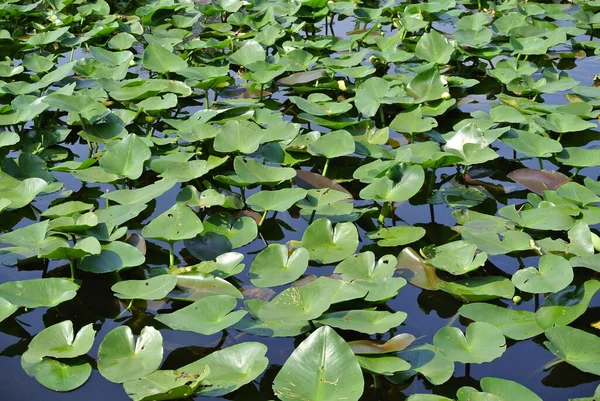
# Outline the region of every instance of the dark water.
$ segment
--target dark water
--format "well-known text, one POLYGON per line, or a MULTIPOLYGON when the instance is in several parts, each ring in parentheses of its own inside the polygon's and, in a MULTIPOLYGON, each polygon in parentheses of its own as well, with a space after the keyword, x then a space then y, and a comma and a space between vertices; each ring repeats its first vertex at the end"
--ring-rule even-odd
MULTIPOLYGON (((131 313, 113 297, 109 287, 116 281, 113 276, 84 277, 84 285, 75 299, 53 308, 24 311, 0 324, 0 400, 12 401, 31 400, 87 400, 129 400, 121 385, 110 383, 94 370, 89 382, 71 393, 56 393, 43 387, 25 374, 20 365, 20 355, 24 352, 31 337, 45 327, 66 319, 72 319, 77 327, 92 322, 98 332, 96 342, 89 355, 96 356, 100 340, 113 328, 127 323, 137 333, 146 325, 153 324, 152 316, 159 310, 170 306, 156 302, 135 302, 131 313)), ((491 376, 518 381, 548 401, 590 396, 598 383, 598 376, 582 373, 564 362, 546 371, 543 366, 553 360, 539 337, 515 343, 510 341, 505 355, 491 363, 471 366, 468 375, 463 364, 456 364, 454 376, 445 384, 434 388, 433 392, 453 398, 458 388, 465 385, 475 386, 482 377, 491 376)), ((268 345, 269 369, 255 381, 224 397, 202 399, 211 400, 245 400, 252 401, 275 400, 270 389, 273 378, 300 340, 291 338, 272 339, 251 336, 229 328, 227 333, 208 336, 178 331, 162 330, 165 352, 163 368, 174 369, 219 349, 244 341, 258 341, 268 345)), ((431 343, 435 332, 444 326, 455 325, 464 328, 457 316, 457 311, 461 304, 449 295, 439 292, 429 292, 409 285, 402 289, 397 297, 387 303, 390 309, 407 312, 408 318, 399 331, 413 334, 419 341, 431 343)), ((443 244, 456 235, 450 228, 455 224, 450 214, 451 210, 442 204, 430 209, 429 205, 412 205, 406 202, 397 206, 396 215, 407 224, 426 227, 427 233, 422 243, 443 244)), ((431 385, 421 378, 414 378, 401 385, 382 384, 381 389, 368 388, 362 400, 402 400, 408 395, 421 392, 431 392, 431 385)), ((283 243, 289 240, 299 240, 308 224, 304 219, 280 212, 276 217, 295 230, 280 229, 271 218, 265 224, 265 237, 268 241, 283 243)), ((55 275, 69 267, 52 262, 48 266, 41 265, 0 268, 0 282, 55 275)), ((142 226, 172 205, 180 188, 176 187, 161 197, 128 226, 139 232, 142 226)), ((593 78, 600 65, 598 58, 590 56, 567 66, 569 73, 583 85, 593 85, 593 78)), ((85 187, 69 174, 56 173, 56 178, 77 194, 95 190, 102 192, 109 186, 92 184, 85 187)), ((148 241, 147 263, 150 267, 164 265, 169 255, 161 244, 148 241)), ((31 224, 29 219, 16 213, 3 213, 0 222, 0 229, 5 230, 31 224)), ((585 315, 571 325, 583 327, 600 318, 600 297, 595 297, 585 315)), ((519 266, 516 259, 502 255, 489 258, 492 263, 507 273, 515 272, 519 266)), ((257 252, 265 246, 258 238, 249 245, 237 250, 245 255, 246 271, 257 252)), ((521 202, 527 194, 515 185, 503 181, 509 203, 521 202)), ((330 167, 333 174, 344 175, 343 170, 356 167, 357 158, 342 158, 330 167)), ((374 247, 365 235, 365 227, 358 227, 362 241, 358 251, 372 250, 380 255, 390 250, 374 247)), ((483 93, 474 97, 480 102, 461 106, 462 113, 489 109, 483 93)), ((307 274, 330 274, 335 266, 309 267, 307 274)), ((353 21, 346 20, 336 24, 336 33, 353 30, 353 21)), ((530 299, 512 308, 535 311, 535 299, 530 299)), ((73 145, 71 150, 83 160, 88 152, 85 145, 73 145)), ((44 196, 36 200, 36 206, 43 211, 53 197, 44 196)), ((560 103, 565 101, 560 93, 544 97, 548 103, 560 103)), ((600 169, 587 168, 578 173, 597 179, 600 169)), ((502 147, 497 151, 503 158, 512 159, 512 149, 502 147)), ((140 278, 141 270, 134 269, 123 274, 123 278, 140 278)), ((438 180, 445 174, 455 174, 454 167, 437 170, 438 180)), ((523 161, 526 167, 538 168, 537 161, 523 161)), ((543 166, 548 169, 557 169, 546 159, 543 166)), ((180 242, 177 251, 185 258, 185 253, 180 242)), ((569 138, 565 138, 564 145, 568 146, 569 138)), ((442 123, 452 126, 454 121, 442 123)), ((247 280, 243 273, 240 278, 247 280)))

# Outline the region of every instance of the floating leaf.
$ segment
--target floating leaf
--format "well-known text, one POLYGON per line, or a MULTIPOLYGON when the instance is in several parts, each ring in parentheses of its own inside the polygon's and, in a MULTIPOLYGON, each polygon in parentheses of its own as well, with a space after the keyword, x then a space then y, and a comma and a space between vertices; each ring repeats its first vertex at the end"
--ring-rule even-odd
POLYGON ((507 176, 514 181, 520 184, 526 188, 542 196, 545 190, 555 190, 562 185, 569 181, 568 177, 561 173, 556 171, 539 170, 531 169, 521 169, 510 172, 507 176))
POLYGON ((35 366, 34 375, 37 381, 45 387, 52 390, 65 392, 73 390, 83 385, 89 378, 93 369, 89 363, 80 361, 75 362, 67 361, 59 361, 51 359, 45 359, 35 366))
POLYGON ((537 316, 536 313, 527 311, 513 310, 485 303, 472 303, 474 304, 463 305, 459 310, 459 314, 468 319, 478 322, 483 322, 488 323, 500 329, 503 335, 514 340, 524 340, 538 335, 542 333, 543 329, 539 327, 536 320, 537 316))
POLYGON ((256 257, 250 266, 249 275, 251 283, 259 287, 269 287, 281 285, 289 283, 297 279, 305 272, 308 265, 310 255, 306 249, 301 247, 290 250, 285 245, 275 244, 270 244, 267 248, 263 249, 256 257))
POLYGON ((355 251, 358 246, 358 233, 356 227, 351 223, 340 223, 336 225, 334 230, 332 223, 328 219, 322 218, 313 222, 305 231, 302 238, 302 246, 308 250, 310 254, 310 259, 322 264, 327 264, 339 261, 351 255, 355 251))
POLYGON ((561 290, 570 284, 574 277, 573 270, 568 261, 560 256, 554 255, 545 255, 540 258, 538 269, 530 267, 517 271, 513 276, 512 280, 516 287, 523 291, 533 293, 537 293, 556 292, 561 290))
POLYGON ((238 302, 235 298, 228 295, 216 295, 197 300, 192 304, 172 313, 158 315, 155 319, 175 330, 190 331, 206 335, 214 334, 238 322, 246 313, 245 311, 232 311, 238 302))
POLYGON ((327 325, 318 329, 299 345, 285 363, 274 380, 273 389, 277 397, 283 401, 302 399, 313 400, 327 400, 342 399, 350 401, 358 401, 363 392, 364 382, 361 370, 357 360, 347 343, 327 325))
POLYGON ((259 212, 270 211, 284 212, 291 208, 296 202, 306 197, 306 190, 298 188, 287 188, 285 189, 270 191, 261 191, 254 194, 247 199, 246 202, 252 209, 259 212))
POLYGON ((600 375, 600 339, 597 335, 588 333, 568 326, 560 326, 547 329, 545 334, 549 341, 545 341, 544 344, 552 353, 562 360, 574 366, 581 371, 591 373, 596 375, 600 375))
POLYGON ((107 379, 116 383, 122 383, 134 380, 145 376, 155 371, 159 366, 162 360, 163 351, 162 344, 162 337, 158 331, 152 327, 148 326, 143 328, 138 339, 134 343, 134 339, 131 329, 127 326, 121 326, 114 329, 107 334, 99 346, 98 357, 98 371, 107 379))
POLYGON ((0 284, 0 297, 14 305, 28 308, 47 307, 53 307, 61 303, 74 298, 79 287, 79 285, 70 280, 62 278, 45 278, 41 279, 32 279, 21 281, 13 281, 0 284))
POLYGON ((322 324, 345 330, 351 330, 365 333, 370 335, 378 333, 384 333, 400 325, 406 318, 406 313, 402 312, 391 313, 386 311, 362 310, 345 311, 328 313, 323 314, 317 321, 322 324))
POLYGON ((147 225, 143 228, 142 233, 143 237, 158 239, 167 242, 173 242, 192 238, 203 231, 203 226, 201 221, 194 212, 182 203, 179 202, 154 219, 147 225))
POLYGON ((439 330, 434 337, 434 345, 438 351, 451 360, 464 363, 475 363, 479 364, 492 361, 502 355, 506 349, 506 341, 501 331, 493 325, 482 322, 475 322, 468 326, 465 334, 459 329, 455 327, 445 327, 439 330))
POLYGON ((406 348, 415 341, 415 337, 409 334, 404 333, 396 336, 384 343, 377 342, 370 340, 362 340, 352 341, 348 343, 354 354, 383 354, 397 352, 401 351, 406 348))
POLYGON ((111 288, 117 298, 124 299, 137 299, 154 300, 163 298, 174 288, 177 283, 177 277, 172 275, 164 274, 145 280, 129 280, 121 281, 113 285, 111 288))

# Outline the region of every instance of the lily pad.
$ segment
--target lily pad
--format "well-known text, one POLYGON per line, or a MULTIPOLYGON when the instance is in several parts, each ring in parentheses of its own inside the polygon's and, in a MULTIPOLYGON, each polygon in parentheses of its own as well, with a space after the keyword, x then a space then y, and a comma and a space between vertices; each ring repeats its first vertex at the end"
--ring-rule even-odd
POLYGON ((289 250, 286 246, 278 244, 270 244, 267 248, 263 249, 255 258, 250 267, 249 273, 251 282, 258 287, 269 287, 281 285, 289 283, 297 279, 305 272, 309 262, 310 254, 306 249, 301 247, 289 250))
POLYGON ((540 258, 538 270, 532 267, 525 268, 515 273, 512 280, 516 287, 523 291, 533 293, 557 292, 569 285, 573 279, 574 276, 572 267, 566 259, 556 255, 545 255, 540 258))
POLYGON ((206 335, 211 335, 237 323, 246 313, 245 311, 232 311, 238 302, 235 298, 228 295, 216 295, 203 298, 196 301, 192 304, 172 313, 158 315, 155 319, 175 330, 190 331, 206 335))
POLYGON ((313 222, 306 230, 302 238, 302 246, 308 250, 310 254, 310 259, 322 264, 327 264, 339 261, 353 254, 358 246, 358 233, 356 227, 351 223, 339 223, 334 227, 328 219, 322 218, 313 222))
POLYGON ((474 363, 478 364, 490 362, 499 357, 506 351, 506 341, 501 331, 493 325, 483 322, 475 322, 468 326, 465 334, 459 329, 455 327, 446 327, 439 330, 434 337, 434 345, 439 352, 449 359, 453 361, 465 363, 474 363))
POLYGON ((596 375, 600 375, 600 364, 598 356, 600 352, 600 340, 597 336, 578 329, 567 326, 560 326, 547 329, 545 334, 549 341, 545 341, 544 344, 550 351, 563 361, 567 362, 583 372, 591 373, 596 375))
POLYGON ((359 364, 348 344, 327 325, 318 329, 299 345, 283 366, 276 377, 273 385, 273 389, 278 398, 284 401, 301 399, 322 400, 344 399, 350 401, 358 401, 363 392, 364 382, 359 364))
POLYGON ((143 328, 138 339, 134 343, 134 338, 131 329, 127 326, 120 326, 108 333, 100 344, 98 354, 98 370, 106 379, 116 383, 122 383, 134 380, 150 374, 158 368, 162 360, 163 349, 162 346, 163 342, 161 334, 155 329, 149 326, 143 328))

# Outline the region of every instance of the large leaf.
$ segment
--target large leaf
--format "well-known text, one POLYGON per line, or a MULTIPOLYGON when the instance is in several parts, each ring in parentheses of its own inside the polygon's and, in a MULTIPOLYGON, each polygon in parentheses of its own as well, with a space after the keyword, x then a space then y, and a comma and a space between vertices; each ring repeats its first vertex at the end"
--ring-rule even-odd
POLYGON ((151 157, 151 151, 144 141, 134 134, 129 134, 118 142, 108 148, 105 154, 99 161, 100 165, 105 171, 123 176, 132 179, 136 179, 140 177, 143 171, 144 162, 151 157))
POLYGON ((301 247, 290 250, 285 246, 280 244, 270 244, 256 256, 250 267, 249 274, 250 279, 253 284, 258 287, 269 287, 281 285, 289 283, 297 279, 305 272, 309 262, 310 254, 306 249, 301 247))
POLYGON ((245 311, 231 311, 237 305, 237 301, 234 297, 227 295, 216 295, 203 298, 177 311, 167 314, 161 314, 156 317, 157 320, 175 330, 190 331, 206 335, 211 335, 237 323, 246 313, 245 311))
POLYGON ((327 264, 339 261, 353 254, 358 246, 358 233, 356 228, 353 223, 340 223, 336 225, 334 230, 332 223, 328 219, 322 218, 313 222, 305 231, 302 238, 302 246, 308 250, 310 254, 310 259, 322 264, 327 264))
POLYGON ((488 323, 498 328, 504 336, 516 340, 524 340, 538 335, 542 333, 544 329, 537 325, 536 317, 536 313, 528 311, 514 310, 501 307, 486 303, 475 303, 462 306, 459 310, 460 315, 468 319, 475 321, 488 323))
POLYGON ((261 212, 266 211, 271 211, 284 212, 291 208, 296 202, 306 197, 307 191, 300 188, 287 188, 273 191, 261 191, 254 194, 247 199, 246 202, 253 210, 261 212))
POLYGON ((85 326, 75 335, 72 322, 68 320, 51 326, 43 330, 36 335, 29 345, 26 352, 22 353, 21 364, 25 371, 31 376, 33 376, 38 365, 43 362, 45 357, 64 358, 74 358, 87 353, 91 348, 93 344, 95 336, 95 331, 90 323, 85 326))
POLYGON ((53 307, 61 303, 74 298, 79 287, 79 285, 70 280, 62 278, 45 278, 41 279, 34 279, 19 281, 6 282, 0 285, 0 297, 14 305, 28 308, 47 307, 53 307))
POLYGON ((96 273, 105 273, 141 265, 146 259, 139 249, 125 242, 115 241, 102 246, 101 251, 98 255, 85 256, 77 266, 81 270, 96 273))
POLYGON ((129 280, 121 281, 113 285, 111 288, 117 298, 126 299, 135 299, 154 300, 163 298, 174 288, 177 283, 177 277, 169 274, 164 274, 145 280, 129 280))
POLYGON ((381 202, 402 202, 408 200, 420 190, 424 182, 425 176, 422 166, 416 165, 410 165, 402 163, 392 167, 384 176, 376 179, 370 184, 360 191, 360 197, 363 199, 369 199, 381 202))
POLYGON ((170 72, 175 72, 188 67, 187 62, 161 45, 151 43, 145 48, 142 61, 142 65, 148 70, 155 71, 162 74, 170 72))
POLYGON ((567 260, 557 255, 545 255, 540 258, 538 269, 530 267, 517 271, 513 276, 512 280, 516 287, 523 291, 533 293, 537 293, 556 292, 563 289, 570 284, 574 276, 573 269, 567 260))
POLYGON ((447 39, 436 30, 428 32, 421 36, 415 49, 416 56, 424 60, 434 63, 441 64, 441 65, 446 64, 450 61, 450 58, 454 51, 454 44, 447 39))
POLYGON ((434 337, 434 345, 438 351, 451 360, 464 363, 475 363, 479 364, 492 361, 502 355, 506 349, 506 341, 501 331, 493 325, 482 322, 475 322, 468 326, 465 334, 459 329, 455 327, 445 327, 439 330, 434 337))
POLYGON ((183 368, 187 370, 192 368, 194 372, 200 367, 209 366, 210 372, 205 381, 211 385, 201 389, 199 393, 203 396, 210 397, 218 397, 222 395, 227 394, 252 381, 258 377, 265 369, 269 362, 265 355, 267 351, 267 347, 263 344, 252 342, 244 342, 215 352, 183 368))
POLYGON ((34 367, 34 375, 37 381, 45 387, 52 390, 65 392, 73 390, 83 385, 88 379, 92 372, 92 367, 89 363, 81 361, 61 361, 50 359, 45 359, 34 367))
POLYGON ((203 231, 203 226, 201 221, 194 212, 182 203, 177 202, 169 209, 154 219, 142 229, 142 235, 147 238, 153 238, 168 242, 173 242, 192 238, 203 231))
POLYGON ((549 341, 544 342, 545 346, 560 359, 574 366, 581 371, 591 373, 596 375, 600 375, 600 339, 597 335, 588 333, 578 329, 567 326, 560 326, 547 329, 545 334, 549 341))
POLYGON ((361 370, 357 360, 352 351, 345 341, 327 325, 318 329, 299 345, 285 363, 274 380, 273 389, 277 397, 283 401, 305 399, 314 401, 337 400, 358 401, 363 392, 364 382, 361 370))
POLYGON ((162 344, 163 342, 161 334, 155 328, 148 326, 143 328, 136 342, 131 329, 127 326, 121 326, 114 329, 107 334, 99 346, 98 357, 98 370, 107 380, 117 383, 122 383, 134 380, 145 376, 155 371, 159 366, 162 360, 163 350, 162 344))
POLYGON ((323 314, 317 321, 317 322, 344 330, 351 330, 368 334, 385 333, 391 329, 399 326, 406 318, 406 313, 402 312, 391 313, 386 311, 364 310, 351 310, 346 311, 327 313, 323 314))

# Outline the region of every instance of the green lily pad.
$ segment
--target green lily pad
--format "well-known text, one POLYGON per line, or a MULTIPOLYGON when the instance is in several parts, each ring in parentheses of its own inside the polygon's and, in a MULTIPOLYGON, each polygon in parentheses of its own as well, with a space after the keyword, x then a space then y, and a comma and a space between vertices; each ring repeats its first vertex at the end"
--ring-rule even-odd
POLYGON ((154 300, 163 298, 174 288, 177 283, 177 277, 172 275, 164 274, 145 280, 129 280, 121 281, 113 285, 111 288, 117 298, 124 299, 135 299, 154 300))
POLYGON ((384 333, 400 325, 406 319, 407 314, 403 312, 399 312, 391 313, 386 311, 364 310, 352 310, 346 311, 327 313, 323 314, 316 322, 344 330, 351 330, 368 334, 384 333))
POLYGON ((188 67, 187 62, 175 54, 164 47, 157 44, 150 44, 145 48, 143 56, 142 64, 146 69, 157 72, 162 74, 170 72, 175 72, 188 67))
POLYGON ((600 375, 600 361, 599 357, 600 351, 600 338, 594 334, 591 334, 581 330, 567 326, 558 326, 546 330, 545 334, 549 341, 545 341, 544 344, 552 353, 562 360, 572 365, 581 371, 591 373, 596 375, 600 375))
POLYGON ((149 375, 136 380, 124 383, 124 388, 127 394, 133 401, 154 400, 175 400, 193 395, 204 382, 210 371, 207 365, 201 372, 196 368, 188 370, 185 366, 177 370, 157 370, 149 375))
POLYGON ((344 399, 350 401, 358 401, 363 392, 364 382, 361 370, 358 361, 345 341, 327 325, 318 329, 299 345, 283 366, 276 377, 273 385, 273 389, 278 398, 284 401, 302 399, 321 400, 344 399))
POLYGON ((164 179, 157 182, 138 189, 127 189, 108 192, 102 195, 103 198, 116 202, 122 205, 132 205, 137 203, 144 204, 160 196, 175 186, 176 181, 172 179, 164 179))
POLYGON ((442 65, 447 64, 450 60, 450 58, 454 52, 454 44, 447 39, 440 33, 434 30, 433 30, 421 36, 415 49, 416 56, 424 60, 442 65))
POLYGON ((329 159, 340 157, 354 153, 355 147, 354 139, 348 131, 342 130, 336 130, 320 136, 315 142, 308 145, 308 151, 312 154, 319 155, 329 159))
POLYGON ((377 240, 377 245, 384 247, 392 247, 409 244, 419 240, 425 235, 426 231, 422 227, 402 226, 393 226, 395 227, 383 228, 376 231, 368 232, 367 237, 373 240, 377 240))
POLYGON ((454 372, 454 362, 447 358, 435 349, 435 347, 429 344, 416 344, 399 352, 398 356, 411 364, 411 370, 396 373, 392 379, 395 382, 402 382, 418 373, 422 374, 429 382, 435 385, 439 385, 448 381, 454 372))
POLYGON ((94 273, 104 273, 116 271, 130 267, 139 266, 145 262, 145 257, 137 248, 124 242, 115 241, 102 246, 101 252, 97 255, 85 256, 80 262, 77 267, 81 270, 94 273))
POLYGON ((217 397, 234 391, 244 385, 254 380, 264 371, 267 366, 269 361, 265 356, 268 348, 263 344, 252 342, 244 342, 212 353, 205 357, 184 367, 187 370, 191 369, 196 370, 200 367, 209 366, 210 372, 206 379, 210 386, 200 389, 199 394, 208 397, 217 397))
POLYGON ((73 390, 83 385, 89 378, 92 372, 92 368, 89 363, 81 361, 59 361, 51 359, 45 359, 35 366, 34 375, 37 381, 45 387, 52 390, 64 392, 73 390))
POLYGON ((503 335, 514 340, 524 340, 541 334, 544 330, 537 324, 537 314, 533 312, 509 309, 485 303, 472 303, 474 304, 463 305, 459 310, 459 314, 468 319, 478 322, 483 322, 488 323, 500 329, 503 335))
POLYGON ((182 240, 189 239, 194 237, 203 231, 203 226, 202 222, 193 211, 183 204, 179 202, 154 219, 142 229, 142 236, 161 240, 167 242, 174 242, 182 240))
POLYGON ((91 324, 85 326, 75 335, 72 322, 69 319, 48 327, 37 334, 33 339, 29 345, 26 352, 22 356, 22 365, 28 374, 33 375, 35 369, 44 357, 65 358, 74 358, 86 354, 92 347, 96 333, 91 324))
POLYGON ((298 201, 306 197, 307 191, 300 188, 288 188, 272 191, 261 191, 254 194, 247 199, 246 202, 252 209, 259 212, 270 211, 284 212, 291 208, 298 201))
POLYGON ((132 179, 136 179, 140 177, 143 171, 143 163, 150 158, 152 154, 149 148, 144 141, 134 134, 129 134, 124 138, 107 148, 105 155, 100 159, 99 164, 106 172, 120 175, 132 179))
POLYGON ((2 199, 11 202, 5 206, 6 210, 14 210, 19 209, 31 203, 36 197, 39 194, 48 187, 48 183, 42 179, 38 178, 28 178, 18 183, 16 187, 8 188, 0 187, 0 199, 2 199))
POLYGON ((162 345, 163 341, 160 332, 149 326, 143 328, 138 339, 134 343, 134 339, 131 329, 127 326, 121 326, 114 329, 107 334, 99 346, 98 357, 98 371, 108 380, 117 383, 122 383, 134 380, 148 375, 155 371, 159 366, 162 360, 163 350, 162 345))
POLYGON ((49 307, 53 307, 71 299, 75 297, 80 285, 70 280, 62 278, 44 278, 42 279, 32 279, 21 281, 13 281, 0 284, 0 297, 14 305, 28 308, 49 307))
POLYGON ((305 272, 308 265, 310 254, 305 248, 288 249, 286 246, 278 244, 270 244, 256 256, 250 267, 249 274, 250 280, 256 287, 270 287, 277 286, 289 283, 299 278, 305 272))
POLYGON ((409 363, 397 357, 388 355, 357 355, 356 357, 362 369, 367 371, 386 376, 391 376, 396 372, 409 370, 411 366, 409 363))
POLYGON ((487 255, 485 252, 479 253, 476 252, 476 246, 462 241, 455 241, 434 248, 435 257, 427 260, 427 263, 439 269, 454 275, 461 275, 477 269, 483 265, 487 259, 487 255))
POLYGON ((506 351, 506 341, 501 331, 493 325, 483 322, 476 322, 469 325, 466 331, 466 335, 459 329, 455 327, 445 327, 439 330, 434 337, 434 345, 436 349, 449 359, 457 362, 482 364, 480 363, 490 362, 499 357, 506 351))
POLYGON ((273 167, 264 165, 259 163, 255 160, 240 157, 236 157, 234 161, 234 168, 241 181, 249 185, 258 183, 265 184, 278 184, 286 180, 294 178, 296 174, 296 170, 289 168, 273 167))
POLYGON ((0 297, 0 322, 1 322, 6 319, 16 311, 19 307, 16 305, 14 305, 9 302, 3 298, 0 297))
POLYGON ((364 253, 356 254, 342 261, 336 268, 334 273, 340 274, 342 278, 350 283, 350 285, 367 293, 365 300, 371 302, 378 302, 387 300, 396 296, 401 288, 406 285, 406 279, 399 277, 393 277, 396 266, 396 258, 391 255, 386 255, 379 259, 376 264, 374 254, 369 251, 364 253))
POLYGON ((546 329, 556 326, 566 326, 575 320, 586 312, 592 299, 600 289, 600 281, 596 280, 588 280, 579 288, 573 285, 567 287, 546 297, 542 305, 536 312, 536 322, 542 329, 546 329))
POLYGON ((160 314, 155 319, 160 322, 175 330, 190 331, 205 335, 212 335, 237 323, 247 312, 243 311, 232 311, 237 304, 237 300, 233 297, 228 295, 216 295, 200 299, 189 305, 177 311, 167 314, 160 314))
POLYGON ((245 302, 247 308, 253 315, 266 322, 273 321, 306 321, 318 318, 321 315, 328 309, 335 300, 337 293, 342 285, 340 281, 325 277, 320 278, 308 284, 301 286, 292 286, 278 294, 275 298, 268 302, 256 300, 249 300, 245 302))
POLYGON ((339 261, 353 254, 358 246, 358 233, 356 227, 351 223, 340 223, 336 225, 334 230, 332 223, 328 219, 322 218, 311 223, 304 233, 302 239, 302 246, 308 250, 310 254, 310 259, 322 264, 327 264, 339 261))
POLYGON ((574 277, 573 270, 568 261, 560 256, 554 255, 545 255, 540 258, 538 269, 530 267, 517 271, 513 276, 512 280, 515 286, 521 290, 526 292, 535 293, 556 292, 561 290, 570 284, 574 277))
POLYGON ((361 190, 359 195, 363 199, 369 199, 381 202, 402 202, 408 200, 418 192, 424 183, 425 175, 421 166, 401 163, 394 166, 383 176, 377 179, 361 190))

